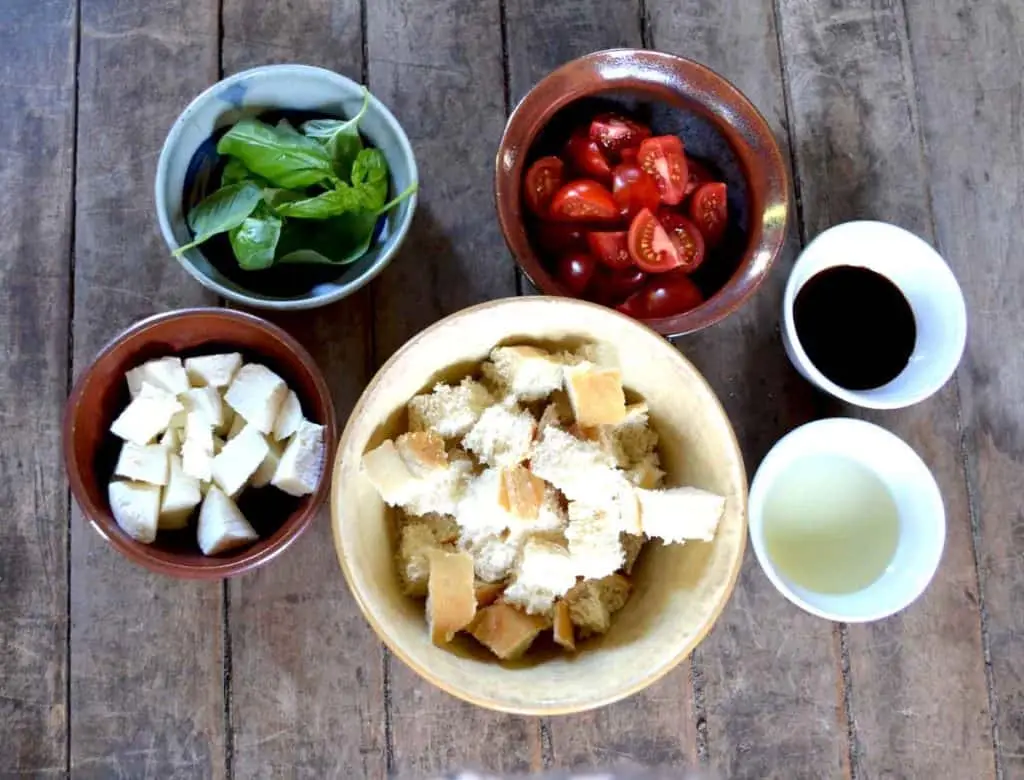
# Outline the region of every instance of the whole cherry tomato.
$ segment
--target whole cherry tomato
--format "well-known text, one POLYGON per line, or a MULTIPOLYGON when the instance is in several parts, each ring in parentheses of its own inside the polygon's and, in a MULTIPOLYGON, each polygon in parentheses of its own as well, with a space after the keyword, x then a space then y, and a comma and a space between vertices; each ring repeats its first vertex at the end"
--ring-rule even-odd
POLYGON ((576 252, 560 257, 556 264, 556 274, 559 280, 569 293, 574 296, 582 295, 590 283, 596 270, 597 264, 593 256, 583 252, 576 252))
POLYGON ((612 186, 613 196, 624 217, 631 220, 642 209, 656 210, 660 202, 660 194, 656 180, 635 163, 622 162, 613 169, 612 186))
POLYGON ((607 306, 613 306, 623 301, 643 286, 647 278, 645 273, 634 267, 626 269, 615 271, 599 267, 595 273, 587 293, 589 299, 607 306))

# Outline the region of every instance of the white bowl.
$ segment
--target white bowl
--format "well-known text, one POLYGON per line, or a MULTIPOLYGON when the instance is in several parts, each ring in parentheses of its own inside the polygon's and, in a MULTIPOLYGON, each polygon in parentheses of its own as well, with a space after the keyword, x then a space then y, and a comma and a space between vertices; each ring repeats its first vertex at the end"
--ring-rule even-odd
POLYGON ((931 580, 940 562, 945 536, 945 514, 939 489, 930 471, 913 449, 893 434, 871 423, 847 418, 831 418, 808 423, 787 434, 770 451, 757 470, 749 493, 749 530, 755 556, 771 582, 791 602, 810 613, 831 620, 851 623, 878 620, 900 611, 920 596, 931 580), (866 588, 847 594, 822 594, 804 588, 787 579, 776 567, 767 550, 764 532, 765 501, 775 480, 796 460, 819 455, 836 455, 851 459, 870 470, 886 485, 897 507, 900 527, 895 554, 882 575, 866 588))
MULTIPOLYGON (((363 86, 339 74, 312 66, 287 64, 265 66, 243 71, 218 82, 195 98, 176 120, 165 141, 158 162, 155 186, 156 210, 163 238, 172 252, 193 239, 186 223, 187 199, 194 196, 195 184, 211 173, 211 165, 199 164, 216 156, 210 145, 215 132, 247 117, 270 111, 308 111, 343 117, 356 116, 363 102, 363 86)), ((226 298, 249 306, 281 310, 314 308, 347 297, 373 279, 388 264, 401 245, 411 224, 417 201, 415 193, 391 210, 377 239, 364 256, 352 264, 338 267, 336 276, 329 273, 306 293, 280 297, 253 290, 222 274, 204 255, 201 247, 188 250, 177 258, 186 271, 204 286, 226 298)), ((363 136, 386 156, 391 178, 393 196, 418 180, 417 166, 410 143, 398 121, 382 103, 371 95, 368 108, 358 127, 363 136)))
POLYGON ((962 356, 966 340, 966 307, 961 289, 945 261, 929 244, 910 232, 884 222, 856 221, 838 225, 823 232, 808 245, 798 258, 789 276, 783 300, 783 342, 789 359, 804 377, 824 391, 848 403, 866 408, 889 409, 905 407, 924 400, 939 390, 954 373, 962 356), (835 266, 863 267, 883 275, 897 286, 910 304, 917 329, 915 345, 907 366, 896 378, 881 387, 860 391, 847 389, 829 380, 810 360, 799 340, 795 327, 793 309, 798 292, 813 276, 835 266))

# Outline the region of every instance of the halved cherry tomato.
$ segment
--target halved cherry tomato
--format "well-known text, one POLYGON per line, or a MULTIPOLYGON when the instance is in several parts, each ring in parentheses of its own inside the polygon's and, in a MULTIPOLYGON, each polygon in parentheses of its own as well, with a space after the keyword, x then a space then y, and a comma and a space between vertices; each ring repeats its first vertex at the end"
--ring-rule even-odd
POLYGON ((703 236, 707 245, 712 247, 718 244, 725 232, 727 224, 727 189, 725 184, 721 182, 711 182, 702 185, 695 191, 690 202, 690 214, 703 236))
POLYGON ((556 268, 557 277, 569 293, 575 296, 582 295, 589 285, 597 267, 596 261, 592 255, 582 252, 576 252, 563 256, 557 261, 556 268))
POLYGON ((703 296, 692 280, 681 274, 673 273, 655 277, 641 290, 633 294, 617 307, 619 311, 641 319, 650 319, 668 317, 683 313, 699 306, 704 300, 703 296))
POLYGON ((624 148, 620 154, 620 160, 624 163, 635 163, 638 155, 638 148, 624 148))
POLYGON ((660 194, 656 180, 636 164, 624 162, 616 166, 613 171, 613 181, 612 190, 615 201, 619 205, 622 215, 628 219, 632 219, 641 209, 646 208, 652 211, 658 207, 660 200, 660 194))
POLYGON ((690 220, 664 207, 657 214, 657 218, 668 233, 670 238, 676 246, 682 260, 679 269, 688 273, 693 271, 700 266, 705 257, 705 244, 700 231, 690 220))
POLYGON ((677 136, 660 136, 643 140, 638 152, 638 164, 656 179, 662 202, 668 205, 676 205, 682 201, 688 177, 686 159, 683 144, 677 136))
POLYGON ((589 137, 596 142, 607 154, 616 155, 621 153, 623 149, 638 147, 642 141, 652 135, 650 129, 643 125, 620 115, 612 114, 602 114, 593 119, 589 128, 589 137))
POLYGON ((645 208, 638 213, 631 224, 628 235, 628 247, 633 260, 641 270, 652 273, 661 273, 679 267, 683 262, 678 249, 666 230, 650 210, 645 208))
POLYGON ((595 257, 605 266, 614 270, 628 269, 634 264, 627 247, 627 231, 603 232, 594 231, 587 234, 586 238, 588 246, 595 257))
POLYGON ((544 252, 552 256, 558 256, 574 250, 585 250, 587 246, 585 232, 574 225, 567 223, 546 221, 538 223, 534 234, 538 245, 544 252))
POLYGON ((684 198, 689 196, 702 184, 716 180, 716 176, 702 163, 698 160, 686 154, 688 178, 684 194, 684 198))
POLYGON ((641 288, 647 279, 647 274, 634 267, 616 271, 612 271, 599 267, 594 275, 587 293, 589 299, 607 306, 613 306, 621 302, 641 288))
POLYGON ((619 216, 619 210, 610 192, 598 182, 587 179, 579 179, 570 182, 562 187, 554 196, 549 207, 549 212, 552 217, 571 221, 595 221, 615 219, 619 216))
POLYGON ((543 217, 547 216, 547 210, 551 200, 554 195, 564 182, 564 164, 561 159, 555 156, 546 156, 535 161, 527 171, 524 181, 524 198, 529 209, 538 216, 543 217))
POLYGON ((612 173, 610 165, 597 143, 589 137, 587 128, 579 128, 570 138, 566 145, 564 153, 568 163, 577 171, 585 176, 595 179, 601 182, 610 182, 612 173))

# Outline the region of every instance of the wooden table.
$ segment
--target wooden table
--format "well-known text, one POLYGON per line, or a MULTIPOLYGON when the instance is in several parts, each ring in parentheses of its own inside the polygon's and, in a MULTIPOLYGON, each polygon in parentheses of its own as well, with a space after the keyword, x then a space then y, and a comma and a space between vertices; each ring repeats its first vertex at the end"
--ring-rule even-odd
POLYGON ((1024 201, 1024 4, 1018 0, 97 0, 4 0, 0 16, 0 602, 0 776, 170 777, 421 777, 466 765, 512 771, 636 763, 670 768, 700 761, 729 778, 1024 778, 1024 412, 1022 205, 1024 201), (378 364, 418 329, 469 304, 523 292, 491 208, 492 160, 509 108, 549 69, 584 52, 612 46, 646 46, 697 58, 735 82, 766 115, 791 160, 797 205, 790 242, 768 284, 738 315, 677 345, 704 372, 726 405, 752 470, 780 435, 810 418, 836 414, 863 415, 897 432, 923 456, 940 481, 948 513, 948 538, 941 569, 925 596, 901 615, 872 625, 832 625, 798 611, 774 591, 749 555, 729 607, 689 662, 641 695, 591 714, 553 719, 511 717, 475 709, 431 688, 383 649, 357 610, 335 560, 326 513, 285 556, 253 574, 221 585, 164 580, 127 563, 88 527, 68 495, 60 454, 59 420, 70 382, 105 341, 138 318, 175 307, 219 304, 172 262, 157 231, 151 191, 157 156, 169 125, 192 97, 222 75, 267 62, 302 62, 325 66, 365 82, 400 118, 417 150, 423 197, 406 249, 368 291, 316 313, 276 318, 308 345, 326 370, 342 420, 378 364), (892 220, 935 243, 954 268, 968 296, 969 348, 955 380, 930 401, 896 413, 862 414, 812 394, 784 359, 777 326, 781 289, 799 246, 831 224, 855 218, 892 220))

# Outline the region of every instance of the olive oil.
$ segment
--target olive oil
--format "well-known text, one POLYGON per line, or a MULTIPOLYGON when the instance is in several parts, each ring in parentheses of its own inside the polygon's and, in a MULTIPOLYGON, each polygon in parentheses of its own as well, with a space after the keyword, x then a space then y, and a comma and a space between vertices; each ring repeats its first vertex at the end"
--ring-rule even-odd
POLYGON ((899 519, 897 506, 886 485, 868 468, 854 460, 836 455, 815 455, 797 459, 779 475, 766 496, 764 511, 764 532, 768 556, 782 575, 796 585, 821 594, 847 594, 863 589, 879 578, 893 559, 899 536, 899 519))

